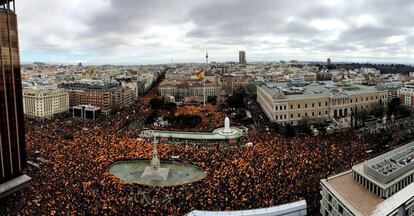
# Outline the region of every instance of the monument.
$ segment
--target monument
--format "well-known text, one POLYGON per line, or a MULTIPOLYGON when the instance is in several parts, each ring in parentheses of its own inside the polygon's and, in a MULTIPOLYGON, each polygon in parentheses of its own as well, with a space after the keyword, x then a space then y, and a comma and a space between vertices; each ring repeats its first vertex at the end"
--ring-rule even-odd
POLYGON ((169 171, 169 168, 161 168, 160 165, 160 161, 159 156, 157 150, 157 141, 154 140, 153 143, 153 147, 151 165, 150 167, 146 167, 142 175, 141 174, 141 178, 155 180, 163 180, 165 181, 167 179, 169 171))

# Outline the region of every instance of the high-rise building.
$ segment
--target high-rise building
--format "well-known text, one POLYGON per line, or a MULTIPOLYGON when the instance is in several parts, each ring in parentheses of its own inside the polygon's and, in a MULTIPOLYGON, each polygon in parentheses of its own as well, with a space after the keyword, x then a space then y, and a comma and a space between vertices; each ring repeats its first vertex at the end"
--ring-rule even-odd
POLYGON ((21 78, 18 41, 17 21, 17 17, 15 13, 15 4, 14 0, 0 0, 0 65, 1 69, 0 73, 0 198, 8 195, 25 186, 30 181, 30 177, 22 174, 22 170, 26 164, 26 155, 24 129, 24 118, 22 100, 21 78))
POLYGON ((357 216, 361 215, 390 216, 406 216, 414 215, 414 178, 414 164, 413 162, 414 142, 411 143, 359 164, 353 166, 351 170, 321 180, 322 189, 320 194, 322 195, 320 212, 322 216, 339 215, 353 215, 357 216))
POLYGON ((245 65, 247 64, 246 59, 246 52, 244 51, 239 51, 239 64, 245 65))
POLYGON ((327 60, 327 65, 330 66, 331 64, 331 59, 329 57, 327 60))

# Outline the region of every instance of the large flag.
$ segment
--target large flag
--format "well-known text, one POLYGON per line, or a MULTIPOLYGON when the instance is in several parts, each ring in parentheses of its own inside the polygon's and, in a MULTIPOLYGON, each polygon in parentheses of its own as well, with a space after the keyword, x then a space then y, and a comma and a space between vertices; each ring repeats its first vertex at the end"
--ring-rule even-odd
POLYGON ((198 72, 197 71, 197 75, 196 73, 197 80, 202 81, 205 79, 205 73, 204 68, 202 69, 198 72))

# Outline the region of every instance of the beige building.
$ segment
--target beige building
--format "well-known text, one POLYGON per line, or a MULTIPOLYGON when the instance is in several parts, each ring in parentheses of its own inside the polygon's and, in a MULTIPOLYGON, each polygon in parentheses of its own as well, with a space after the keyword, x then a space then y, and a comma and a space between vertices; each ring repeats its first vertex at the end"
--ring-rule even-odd
POLYGON ((39 118, 50 117, 56 114, 68 112, 69 108, 69 95, 64 89, 50 88, 36 88, 26 89, 23 92, 23 100, 24 114, 29 117, 35 117, 39 118))
POLYGON ((406 84, 405 86, 398 90, 397 95, 401 100, 401 103, 409 107, 413 108, 414 106, 414 84, 406 84))
POLYGON ((257 85, 257 100, 263 111, 272 122, 279 123, 284 125, 289 124, 296 125, 301 119, 306 118, 312 120, 334 118, 339 118, 350 117, 352 111, 369 110, 381 102, 385 104, 387 100, 387 92, 378 90, 374 87, 358 85, 352 85, 339 87, 329 86, 323 83, 317 83, 315 82, 303 87, 272 86, 264 83, 257 85))
POLYGON ((414 145, 414 141, 406 145, 352 167, 352 170, 321 180, 322 194, 320 213, 324 216, 365 216, 369 215, 382 216, 410 216, 414 215, 414 184, 411 183, 414 181, 414 163, 413 159, 414 145))
MULTIPOLYGON (((204 97, 204 86, 203 82, 197 81, 178 81, 175 80, 171 81, 164 81, 159 85, 158 90, 158 96, 173 96, 177 99, 192 100, 203 101, 204 97)), ((218 84, 212 83, 205 83, 205 92, 206 98, 209 96, 219 96, 220 94, 221 88, 218 84)))

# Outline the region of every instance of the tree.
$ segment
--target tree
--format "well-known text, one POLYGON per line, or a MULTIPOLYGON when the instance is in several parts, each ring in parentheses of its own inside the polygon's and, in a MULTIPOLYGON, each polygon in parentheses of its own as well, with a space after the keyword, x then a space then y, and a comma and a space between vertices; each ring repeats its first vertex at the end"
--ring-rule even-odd
POLYGON ((149 103, 151 107, 151 108, 156 110, 159 109, 164 105, 164 101, 158 98, 152 98, 149 103))
POLYGON ((407 107, 402 104, 400 98, 394 98, 389 102, 387 112, 388 116, 389 115, 395 114, 393 115, 400 115, 403 117, 407 117, 411 116, 411 110, 407 107))
POLYGON ((201 116, 189 114, 181 114, 183 115, 171 116, 167 116, 165 119, 170 123, 181 127, 196 126, 202 122, 202 120, 201 116))
POLYGON ((296 135, 295 129, 291 124, 287 124, 285 127, 285 131, 284 132, 285 136, 292 137, 296 135))
POLYGON ((371 112, 373 116, 374 115, 377 118, 383 117, 385 113, 385 107, 383 105, 379 104, 377 104, 372 110, 371 112))
POLYGON ((406 106, 400 106, 399 113, 402 117, 409 117, 411 116, 411 112, 410 108, 409 108, 406 106))
POLYGON ((388 106, 387 113, 390 117, 392 114, 396 115, 398 114, 398 110, 401 105, 401 99, 399 98, 394 98, 389 102, 388 106))
MULTIPOLYGON (((362 110, 362 111, 357 112, 355 116, 355 121, 357 122, 361 122, 363 128, 364 126, 365 128, 365 122, 368 115, 368 112, 366 110, 362 110)), ((356 124, 356 128, 357 127, 360 125, 356 124)))
POLYGON ((242 120, 246 118, 247 117, 246 110, 242 108, 238 108, 237 110, 236 108, 236 113, 235 118, 239 120, 242 120))
POLYGON ((227 97, 226 101, 228 106, 234 108, 240 108, 244 107, 244 100, 245 94, 242 90, 242 92, 237 92, 232 95, 227 97))
POLYGON ((217 96, 208 96, 207 101, 207 103, 215 105, 217 102, 217 96))
POLYGON ((176 104, 171 102, 168 102, 162 105, 162 109, 164 109, 172 113, 175 113, 176 109, 176 104))
POLYGON ((312 132, 310 128, 310 124, 308 119, 306 118, 302 118, 298 123, 298 127, 303 133, 310 134, 312 132))

